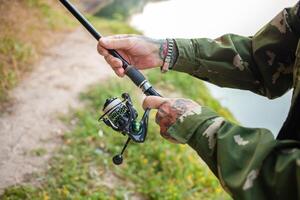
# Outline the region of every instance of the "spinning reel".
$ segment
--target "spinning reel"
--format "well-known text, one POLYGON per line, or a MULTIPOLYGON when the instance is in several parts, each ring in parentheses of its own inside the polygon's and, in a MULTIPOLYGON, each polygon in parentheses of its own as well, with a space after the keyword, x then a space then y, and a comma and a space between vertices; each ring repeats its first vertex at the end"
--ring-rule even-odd
POLYGON ((104 105, 103 109, 104 113, 99 119, 99 121, 103 121, 106 125, 110 127, 114 130, 128 136, 128 138, 120 154, 113 157, 113 162, 116 166, 122 164, 123 160, 123 154, 129 143, 132 140, 137 143, 142 143, 145 141, 147 133, 149 115, 150 109, 146 109, 140 122, 137 121, 138 115, 137 111, 133 106, 132 101, 128 93, 123 93, 122 96, 123 100, 116 98, 111 98, 107 99, 104 105))

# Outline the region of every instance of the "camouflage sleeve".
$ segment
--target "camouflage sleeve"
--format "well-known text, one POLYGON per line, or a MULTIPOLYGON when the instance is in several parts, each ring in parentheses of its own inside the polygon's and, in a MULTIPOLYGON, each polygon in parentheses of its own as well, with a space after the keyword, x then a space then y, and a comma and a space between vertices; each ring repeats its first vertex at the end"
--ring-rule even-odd
POLYGON ((245 128, 231 123, 218 116, 216 113, 203 106, 201 113, 188 116, 182 121, 178 121, 168 129, 168 133, 182 143, 188 143, 207 164, 220 181, 224 189, 235 199, 299 199, 300 183, 300 143, 292 140, 286 141, 276 141, 270 131, 262 129, 245 128))
POLYGON ((223 87, 235 88, 253 91, 258 94, 266 96, 269 98, 275 98, 285 93, 292 85, 292 74, 296 48, 300 33, 300 21, 298 13, 299 4, 293 7, 285 9, 281 12, 252 37, 245 37, 232 34, 228 34, 214 40, 205 38, 195 39, 176 39, 179 55, 173 70, 188 73, 196 77, 210 82, 223 87))

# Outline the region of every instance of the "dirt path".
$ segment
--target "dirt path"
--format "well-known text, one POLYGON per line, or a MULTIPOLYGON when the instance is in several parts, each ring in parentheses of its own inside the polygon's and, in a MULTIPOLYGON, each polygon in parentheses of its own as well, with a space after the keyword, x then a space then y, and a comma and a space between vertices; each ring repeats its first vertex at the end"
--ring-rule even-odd
POLYGON ((48 50, 44 58, 35 67, 36 70, 12 91, 11 95, 14 100, 13 104, 9 111, 0 115, 0 194, 7 187, 21 182, 25 180, 27 175, 45 168, 53 150, 60 144, 60 136, 67 129, 57 118, 58 114, 67 113, 70 108, 79 106, 78 98, 78 94, 82 91, 89 85, 105 78, 112 73, 101 57, 97 55, 95 40, 91 37, 82 28, 68 35, 56 46, 48 50), (31 153, 40 148, 47 149, 46 155, 40 156, 35 156, 31 153))

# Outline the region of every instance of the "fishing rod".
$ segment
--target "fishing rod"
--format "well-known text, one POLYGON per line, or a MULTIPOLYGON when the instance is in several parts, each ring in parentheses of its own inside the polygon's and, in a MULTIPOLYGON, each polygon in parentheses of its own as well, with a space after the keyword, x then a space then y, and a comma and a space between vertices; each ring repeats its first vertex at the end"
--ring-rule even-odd
MULTIPOLYGON (((146 109, 140 121, 137 121, 138 115, 137 111, 134 107, 130 97, 128 93, 122 93, 122 101, 118 98, 111 98, 107 99, 103 107, 104 114, 99 118, 99 121, 103 121, 106 125, 110 127, 114 130, 118 132, 128 136, 128 138, 120 154, 113 157, 113 163, 117 165, 122 164, 123 160, 123 154, 129 143, 132 140, 137 143, 144 143, 147 135, 148 123, 150 109, 146 109)), ((128 63, 117 51, 112 49, 108 49, 108 52, 113 56, 121 60, 123 69, 125 70, 125 74, 130 78, 135 85, 141 89, 146 96, 161 96, 153 87, 140 71, 139 71, 133 66, 128 63)), ((80 12, 69 0, 59 0, 69 11, 86 29, 98 42, 102 36, 95 28, 80 12)))

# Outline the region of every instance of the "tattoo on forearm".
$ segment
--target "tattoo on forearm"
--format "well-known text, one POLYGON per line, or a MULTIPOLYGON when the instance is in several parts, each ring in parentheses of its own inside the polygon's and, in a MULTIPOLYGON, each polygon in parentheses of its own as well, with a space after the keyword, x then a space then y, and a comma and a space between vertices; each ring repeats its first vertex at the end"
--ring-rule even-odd
POLYGON ((163 62, 167 54, 168 48, 167 40, 163 39, 155 39, 143 36, 136 36, 142 39, 147 42, 149 42, 153 44, 158 45, 159 49, 158 55, 159 53, 159 57, 163 62))
POLYGON ((174 103, 172 105, 172 109, 174 109, 175 110, 177 115, 177 119, 186 112, 188 111, 189 107, 189 105, 194 104, 192 101, 185 99, 176 99, 174 103))
POLYGON ((199 105, 190 100, 184 99, 171 99, 171 100, 164 102, 159 108, 156 117, 156 123, 160 125, 161 131, 161 135, 165 138, 170 140, 171 139, 175 139, 168 135, 167 131, 169 127, 176 123, 177 120, 184 114, 194 109, 199 105))

